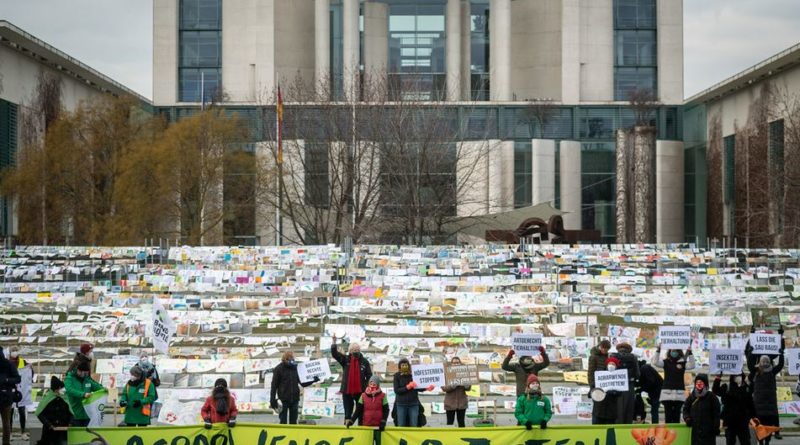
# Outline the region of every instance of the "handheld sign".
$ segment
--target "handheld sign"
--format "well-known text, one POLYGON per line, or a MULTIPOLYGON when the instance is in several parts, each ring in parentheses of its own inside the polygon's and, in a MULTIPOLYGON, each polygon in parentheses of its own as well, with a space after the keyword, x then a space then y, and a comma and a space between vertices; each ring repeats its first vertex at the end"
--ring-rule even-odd
POLYGON ((412 378, 419 388, 423 388, 432 385, 438 387, 446 385, 445 370, 443 364, 439 363, 438 364, 420 365, 416 365, 412 366, 412 378))
POLYGON ((741 350, 731 349, 712 349, 709 354, 709 373, 712 374, 735 375, 741 374, 744 361, 743 353, 741 350))
POLYGON ((623 369, 624 370, 606 371, 595 371, 595 385, 596 387, 605 391, 613 390, 620 391, 629 391, 628 371, 623 369))
POLYGON ((790 375, 800 375, 800 349, 795 348, 785 350, 785 357, 787 361, 788 365, 788 371, 790 375))
POLYGON ((154 348, 161 353, 168 354, 169 350, 169 346, 171 339, 175 334, 177 329, 175 324, 164 307, 156 296, 153 300, 152 315, 152 339, 154 348))
POLYGON ((298 364, 297 366, 298 376, 301 383, 312 381, 316 377, 323 380, 331 376, 331 372, 327 360, 314 360, 298 364))
POLYGON ((775 355, 779 354, 781 345, 781 335, 779 334, 752 333, 750 336, 750 344, 753 349, 752 354, 758 354, 775 355))
POLYGON ((659 337, 662 349, 676 349, 683 350, 688 349, 691 345, 692 338, 691 337, 691 328, 688 326, 659 326, 659 337))
POLYGON ((781 326, 780 313, 780 308, 751 308, 752 326, 757 329, 764 329, 777 328, 781 326))
POLYGON ((540 353, 539 349, 542 345, 543 338, 542 334, 530 334, 514 333, 512 336, 512 348, 515 354, 519 356, 530 356, 539 355, 540 353))
POLYGON ((475 384, 479 384, 479 376, 477 366, 473 365, 467 365, 464 364, 460 365, 446 365, 445 370, 445 378, 447 386, 467 386, 475 384))

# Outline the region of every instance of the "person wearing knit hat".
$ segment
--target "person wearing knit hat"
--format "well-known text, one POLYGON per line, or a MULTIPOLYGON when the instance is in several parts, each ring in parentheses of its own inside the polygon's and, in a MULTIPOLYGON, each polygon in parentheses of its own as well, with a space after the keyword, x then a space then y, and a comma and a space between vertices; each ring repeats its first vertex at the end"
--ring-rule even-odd
POLYGON ((44 393, 41 400, 37 406, 35 414, 42 424, 42 435, 40 440, 36 445, 62 444, 67 443, 67 434, 66 429, 70 424, 73 416, 68 403, 64 400, 65 394, 65 386, 63 382, 55 376, 51 376, 49 390, 44 393))
POLYGON ((381 432, 385 427, 390 412, 387 395, 380 389, 380 378, 376 375, 372 375, 369 380, 366 388, 357 401, 353 416, 345 424, 348 428, 352 425, 357 423, 362 426, 378 427, 381 432))
POLYGON ((90 397, 92 393, 103 389, 103 387, 90 376, 90 361, 81 361, 74 369, 67 372, 65 380, 66 398, 73 414, 71 425, 74 426, 84 427, 88 425, 90 419, 83 406, 83 400, 90 397))
MULTIPOLYGON (((596 389, 595 380, 595 372, 608 370, 606 363, 609 356, 609 352, 612 346, 608 339, 602 339, 599 344, 591 349, 590 352, 588 367, 588 382, 591 391, 596 389)), ((613 417, 609 418, 607 406, 608 403, 604 400, 597 401, 593 399, 592 416, 592 424, 608 424, 613 423, 613 417)))
POLYGON ((131 378, 125 386, 119 400, 119 406, 125 408, 125 416, 124 421, 129 426, 146 426, 150 425, 151 411, 151 407, 158 397, 155 385, 153 385, 151 380, 144 377, 144 373, 138 364, 131 367, 130 372, 131 378))
POLYGON ((537 374, 550 365, 549 357, 545 350, 544 346, 539 346, 539 354, 536 361, 532 356, 520 356, 517 364, 511 364, 511 360, 515 353, 513 349, 510 349, 501 365, 502 370, 514 373, 516 381, 516 397, 526 394, 526 387, 525 382, 528 375, 533 374, 537 374), (541 360, 537 361, 540 356, 541 360))
MULTIPOLYGON (((465 428, 465 416, 468 405, 468 401, 467 392, 471 390, 471 385, 448 385, 441 388, 445 393, 444 405, 447 421, 447 425, 453 425, 454 421, 457 420, 459 428, 465 428)), ((457 366, 461 365, 461 361, 459 357, 453 357, 451 360, 451 365, 457 366)))
POLYGON ((534 425, 538 426, 542 429, 546 429, 547 425, 553 414, 551 402, 547 397, 543 395, 538 377, 532 373, 526 380, 526 393, 517 399, 515 410, 515 416, 519 425, 523 425, 530 431, 534 425))
POLYGON ((620 392, 615 400, 616 404, 614 408, 616 412, 614 422, 616 424, 632 424, 634 419, 636 398, 635 387, 640 375, 640 371, 637 357, 633 353, 633 348, 629 343, 623 342, 616 345, 617 352, 611 355, 611 358, 616 358, 619 362, 615 369, 618 370, 626 370, 628 379, 628 390, 620 392))
MULTIPOLYGON (((755 417, 759 420, 761 425, 780 427, 777 394, 777 377, 781 372, 784 366, 784 358, 785 340, 781 337, 781 344, 777 356, 753 354, 753 348, 748 340, 745 349, 745 354, 747 366, 750 373, 749 378, 755 411, 755 417), (777 364, 774 364, 773 358, 777 358, 777 364)), ((771 440, 771 435, 760 442, 765 445, 769 444, 771 440)), ((778 329, 779 334, 783 335, 783 328, 778 329)), ((751 329, 751 333, 755 333, 755 329, 751 329)))
POLYGON ((89 343, 82 343, 72 362, 66 371, 69 372, 75 370, 80 363, 90 363, 93 359, 93 350, 94 346, 89 343))
POLYGON ((687 426, 691 427, 691 445, 714 445, 716 442, 716 437, 720 432, 720 422, 721 408, 720 403, 717 397, 711 393, 709 386, 709 381, 706 374, 698 374, 694 380, 694 387, 691 393, 683 405, 683 419, 687 426))

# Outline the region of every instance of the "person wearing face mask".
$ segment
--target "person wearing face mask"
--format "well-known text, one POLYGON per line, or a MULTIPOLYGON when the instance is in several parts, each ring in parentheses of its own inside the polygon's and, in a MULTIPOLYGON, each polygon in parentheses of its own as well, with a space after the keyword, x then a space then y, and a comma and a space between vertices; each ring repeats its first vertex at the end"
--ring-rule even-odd
POLYGON ((640 375, 638 360, 632 352, 633 348, 629 343, 620 343, 616 345, 617 352, 612 354, 612 358, 616 358, 619 362, 616 369, 623 369, 627 371, 629 386, 629 390, 620 392, 616 398, 616 409, 615 424, 633 424, 636 398, 635 388, 640 375))
MULTIPOLYGON (((471 386, 453 385, 448 385, 441 388, 445 392, 444 405, 446 413, 447 425, 452 425, 457 418, 459 428, 465 428, 465 413, 468 406, 468 398, 466 393, 471 390, 471 386)), ((459 357, 454 357, 450 360, 452 365, 461 365, 461 361, 459 357)))
POLYGON ((201 416, 204 421, 204 428, 211 429, 213 423, 226 423, 229 428, 235 428, 238 411, 235 400, 229 391, 227 382, 224 378, 220 378, 215 381, 212 393, 206 400, 201 410, 201 416))
POLYGON ((516 381, 516 393, 517 397, 526 394, 526 387, 525 383, 529 375, 533 374, 538 376, 538 373, 550 365, 550 361, 543 345, 539 347, 541 361, 537 362, 530 356, 520 356, 518 363, 512 364, 510 362, 515 353, 513 349, 509 350, 501 366, 504 371, 514 372, 516 381))
POLYGON ((92 379, 90 375, 90 367, 88 362, 81 362, 76 369, 67 372, 65 382, 67 400, 73 413, 72 426, 84 427, 88 425, 90 420, 83 406, 83 400, 90 397, 93 392, 103 389, 102 385, 92 379))
POLYGON ((143 370, 136 364, 130 370, 131 378, 124 388, 120 397, 119 406, 125 408, 125 414, 124 421, 129 426, 146 426, 150 425, 152 403, 156 401, 158 397, 155 386, 149 378, 145 378, 143 370))
POLYGON ((728 384, 721 384, 722 374, 716 377, 712 386, 712 393, 721 399, 722 407, 721 419, 725 428, 726 445, 735 445, 738 439, 740 445, 750 445, 749 420, 755 416, 755 410, 746 380, 743 374, 730 376, 728 384))
POLYGON ((716 437, 720 432, 720 403, 716 396, 709 391, 708 382, 708 377, 704 374, 699 374, 695 377, 694 384, 694 388, 685 402, 683 406, 683 419, 687 426, 691 427, 691 445, 715 445, 716 441, 716 437))
MULTIPOLYGON (((784 368, 784 357, 785 341, 782 337, 778 357, 778 364, 774 365, 773 356, 765 355, 757 355, 753 353, 753 349, 748 340, 745 349, 745 355, 748 368, 750 373, 749 378, 756 417, 762 425, 780 427, 777 399, 777 387, 776 378, 784 368)), ((770 444, 771 436, 760 442, 765 445, 770 444)), ((782 336, 784 332, 781 326, 777 332, 782 336)), ((775 433, 776 439, 781 437, 775 433)), ((756 329, 751 329, 752 334, 756 329)))
POLYGON ((372 376, 372 372, 370 364, 361 352, 360 344, 356 343, 351 343, 348 348, 348 355, 343 355, 338 349, 335 335, 334 334, 331 349, 332 357, 339 363, 343 370, 340 390, 342 397, 344 408, 344 419, 346 423, 351 417, 356 401, 361 395, 366 388, 369 380, 372 376))
MULTIPOLYGON (((33 367, 21 357, 19 355, 19 348, 16 346, 12 346, 9 351, 9 360, 12 366, 16 367, 21 379, 17 387, 18 393, 22 395, 21 400, 15 403, 12 409, 12 418, 14 413, 14 407, 19 416, 21 435, 21 439, 25 441, 29 440, 29 436, 26 430, 26 414, 27 407, 32 405, 32 395, 31 391, 34 378, 34 374, 33 367)), ((13 418, 12 420, 12 429, 13 427, 13 418)))
POLYGON ((73 361, 68 368, 67 372, 73 371, 77 368, 79 364, 83 363, 87 363, 91 365, 93 358, 93 345, 89 343, 85 343, 80 346, 79 350, 73 359, 73 361))
POLYGON ((11 415, 12 405, 21 399, 17 390, 16 386, 20 383, 21 379, 16 367, 11 364, 5 357, 2 346, 0 349, 0 417, 2 420, 2 445, 10 445, 11 427, 11 415))
POLYGON ((650 408, 652 424, 659 424, 660 395, 663 387, 663 378, 654 368, 651 364, 644 360, 640 360, 639 363, 640 374, 639 385, 641 391, 647 393, 647 397, 646 401, 650 408))
POLYGON ((682 350, 672 349, 668 350, 666 358, 662 358, 660 344, 650 362, 653 366, 664 370, 664 380, 660 396, 660 400, 664 407, 666 423, 679 423, 683 404, 685 399, 685 385, 684 380, 685 372, 694 369, 696 365, 695 360, 691 349, 687 349, 685 355, 682 350))
POLYGON ((280 424, 297 424, 298 411, 300 396, 300 387, 307 387, 320 380, 317 376, 310 382, 300 382, 296 362, 292 351, 286 351, 282 357, 282 361, 274 368, 273 372, 270 395, 270 407, 274 410, 279 410, 278 399, 281 403, 279 415, 280 424))
POLYGON ((393 380, 393 386, 396 396, 395 401, 397 418, 396 419, 396 425, 401 427, 406 426, 415 427, 419 426, 420 402, 419 397, 419 393, 425 391, 430 391, 434 389, 434 385, 430 385, 426 388, 417 388, 417 384, 413 380, 409 359, 403 358, 398 363, 399 372, 395 373, 393 380))
MULTIPOLYGON (((596 346, 591 349, 589 358, 588 369, 588 379, 590 388, 590 392, 595 389, 595 372, 607 370, 606 363, 611 345, 610 340, 604 339, 596 346)), ((607 403, 604 399, 603 401, 593 401, 592 420, 592 424, 605 424, 613 422, 613 415, 609 421, 607 414, 607 403)))
POLYGON ((546 429, 547 425, 553 414, 551 403, 549 399, 543 395, 538 377, 532 373, 526 380, 526 393, 517 399, 515 410, 515 417, 520 425, 524 425, 526 429, 531 430, 533 426, 538 426, 542 429, 546 429))
POLYGON ((45 392, 35 411, 36 416, 42 424, 42 435, 37 445, 67 445, 67 433, 66 429, 70 426, 72 418, 72 413, 68 403, 64 400, 66 392, 64 384, 61 380, 54 376, 51 377, 49 390, 45 392))
POLYGON ((379 428, 375 431, 374 438, 374 444, 380 445, 380 431, 384 431, 390 410, 388 402, 388 398, 385 393, 381 390, 378 376, 372 376, 369 380, 366 388, 364 392, 357 401, 356 407, 353 416, 344 423, 348 428, 352 425, 357 423, 362 426, 379 428))
POLYGON ((157 370, 154 364, 149 360, 147 356, 142 356, 138 364, 143 373, 143 378, 151 380, 152 384, 159 388, 160 385, 160 378, 157 370))

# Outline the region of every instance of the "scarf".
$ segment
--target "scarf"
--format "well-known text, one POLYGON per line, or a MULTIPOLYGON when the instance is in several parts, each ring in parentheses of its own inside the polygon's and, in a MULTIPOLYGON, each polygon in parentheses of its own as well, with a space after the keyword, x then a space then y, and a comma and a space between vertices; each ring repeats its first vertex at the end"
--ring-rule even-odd
POLYGON ((368 386, 365 392, 368 396, 371 396, 379 394, 381 391, 380 387, 375 387, 374 389, 368 386))
POLYGON ((708 393, 708 388, 704 386, 703 390, 698 392, 696 388, 694 389, 693 390, 694 395, 698 398, 700 398, 705 397, 708 393))
MULTIPOLYGON (((48 389, 44 394, 42 399, 37 406, 34 414, 38 417, 45 409, 51 402, 59 398, 64 399, 58 393, 48 389)), ((72 413, 71 405, 67 404, 70 413, 72 413)))
POLYGON ((361 380, 360 361, 354 354, 350 354, 349 367, 347 381, 347 386, 346 395, 359 395, 362 393, 361 380))

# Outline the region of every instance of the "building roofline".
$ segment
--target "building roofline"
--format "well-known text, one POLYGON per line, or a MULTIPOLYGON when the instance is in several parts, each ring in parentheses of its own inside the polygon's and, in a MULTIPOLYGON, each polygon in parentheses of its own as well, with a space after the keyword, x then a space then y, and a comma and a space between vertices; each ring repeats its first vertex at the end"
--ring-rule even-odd
POLYGON ((798 43, 712 86, 692 96, 685 101, 685 105, 695 105, 708 102, 722 98, 740 89, 745 88, 757 82, 770 77, 777 73, 795 65, 800 65, 800 43, 798 43))
POLYGON ((125 86, 36 37, 7 21, 0 19, 0 43, 37 60, 80 81, 93 88, 116 96, 129 95, 147 105, 152 105, 150 100, 125 86))

